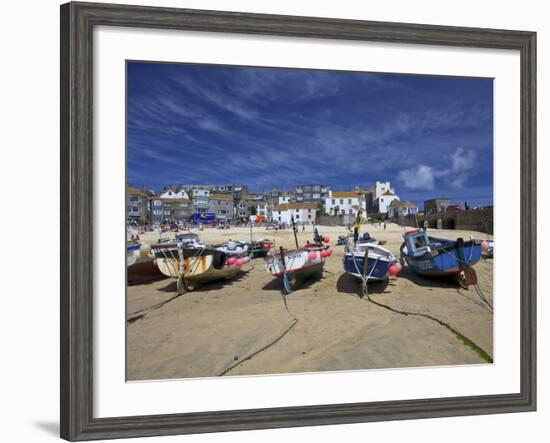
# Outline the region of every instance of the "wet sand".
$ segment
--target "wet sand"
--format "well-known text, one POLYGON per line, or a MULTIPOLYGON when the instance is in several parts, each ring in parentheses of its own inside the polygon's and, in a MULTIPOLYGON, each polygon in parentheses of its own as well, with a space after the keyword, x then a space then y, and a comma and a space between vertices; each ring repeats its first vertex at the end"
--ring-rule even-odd
MULTIPOLYGON (((327 260, 322 278, 306 282, 286 298, 288 310, 281 294, 281 283, 265 271, 262 258, 251 260, 234 280, 227 282, 213 282, 181 296, 177 296, 175 280, 166 278, 127 287, 128 317, 127 330, 128 380, 134 380, 263 374, 489 363, 493 353, 493 313, 473 287, 465 290, 446 280, 428 280, 415 275, 404 266, 399 276, 384 283, 369 283, 369 297, 360 298, 360 281, 342 273, 343 246, 336 246, 337 236, 347 232, 345 227, 321 227, 319 232, 330 237, 334 252, 327 260)), ((361 232, 367 231, 378 240, 386 240, 385 246, 398 256, 404 228, 388 223, 387 229, 377 226, 363 226, 361 232)), ((227 230, 207 229, 197 232, 205 243, 220 243, 229 239, 250 240, 250 231, 246 227, 227 230)), ((493 259, 483 259, 475 266, 482 295, 493 305, 493 259)), ((294 247, 293 230, 275 231, 255 228, 253 237, 274 239, 277 247, 294 247)), ((430 233, 450 238, 487 238, 486 234, 469 231, 433 229, 430 233)), ((298 231, 300 245, 312 239, 312 228, 298 231)), ((142 241, 156 241, 159 233, 148 233, 141 236, 142 241)))

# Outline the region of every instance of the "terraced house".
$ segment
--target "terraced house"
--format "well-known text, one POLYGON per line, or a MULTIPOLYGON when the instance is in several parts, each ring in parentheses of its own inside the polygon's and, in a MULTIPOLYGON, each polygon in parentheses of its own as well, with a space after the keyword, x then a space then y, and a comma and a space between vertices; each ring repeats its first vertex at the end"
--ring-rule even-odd
POLYGON ((234 218, 235 209, 233 197, 231 194, 214 193, 210 195, 208 212, 215 214, 217 220, 229 223, 233 222, 234 218))
POLYGON ((142 224, 148 223, 149 194, 144 190, 141 190, 127 185, 126 197, 127 203, 127 221, 142 224))
POLYGON ((281 204, 274 207, 272 213, 272 218, 275 223, 281 224, 285 223, 290 224, 293 216, 295 222, 298 223, 314 224, 317 216, 318 208, 318 204, 314 202, 297 202, 293 203, 281 204))
POLYGON ((325 198, 329 196, 330 189, 330 185, 316 184, 308 184, 304 185, 296 185, 296 201, 301 202, 310 202, 314 201, 318 202, 322 202, 325 198))
POLYGON ((364 199, 364 195, 360 192, 355 191, 345 192, 330 191, 329 196, 324 199, 324 203, 325 213, 329 215, 352 215, 356 216, 360 210, 365 217, 366 215, 366 211, 364 199))

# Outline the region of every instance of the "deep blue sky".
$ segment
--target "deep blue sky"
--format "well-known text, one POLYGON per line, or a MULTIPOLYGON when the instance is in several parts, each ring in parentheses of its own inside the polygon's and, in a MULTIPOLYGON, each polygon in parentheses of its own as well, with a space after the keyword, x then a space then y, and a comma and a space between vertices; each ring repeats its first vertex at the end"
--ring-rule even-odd
POLYGON ((401 198, 420 203, 429 197, 447 196, 458 202, 467 200, 472 204, 491 204, 493 199, 493 83, 491 79, 263 68, 128 62, 128 179, 135 187, 144 185, 156 190, 169 183, 246 183, 252 191, 276 188, 289 189, 300 183, 328 183, 336 190, 349 190, 354 186, 366 186, 377 180, 390 180, 401 198))

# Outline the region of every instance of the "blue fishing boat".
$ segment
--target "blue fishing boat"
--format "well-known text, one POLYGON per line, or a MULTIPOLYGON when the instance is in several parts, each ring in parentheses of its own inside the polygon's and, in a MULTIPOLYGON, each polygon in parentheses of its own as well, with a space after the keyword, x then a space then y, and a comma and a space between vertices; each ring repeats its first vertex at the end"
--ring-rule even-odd
POLYGON ((366 233, 354 243, 348 242, 343 259, 344 272, 366 281, 376 281, 385 280, 389 277, 391 264, 396 264, 397 260, 391 252, 377 244, 373 243, 371 237, 366 233))
POLYGON ((404 241, 400 248, 401 260, 406 262, 409 268, 417 274, 428 277, 450 276, 455 277, 466 274, 466 284, 473 284, 476 279, 472 267, 481 259, 481 241, 472 239, 466 240, 459 238, 455 240, 429 236, 424 229, 415 229, 403 233, 404 241))

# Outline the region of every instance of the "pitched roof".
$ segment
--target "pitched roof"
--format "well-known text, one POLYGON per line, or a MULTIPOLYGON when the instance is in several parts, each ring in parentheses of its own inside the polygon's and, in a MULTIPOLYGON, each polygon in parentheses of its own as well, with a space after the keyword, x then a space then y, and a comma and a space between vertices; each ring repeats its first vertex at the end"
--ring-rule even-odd
POLYGON ((349 192, 332 192, 332 198, 358 198, 360 197, 360 193, 353 191, 349 192))
POLYGON ((287 203, 279 205, 276 205, 273 209, 273 210, 278 211, 285 211, 289 209, 316 209, 318 208, 318 204, 314 202, 297 202, 295 203, 287 203))
POLYGON ((164 203, 176 203, 187 202, 191 202, 191 200, 190 199, 182 198, 160 198, 160 200, 164 203))
POLYGON ((385 193, 381 194, 384 195, 389 195, 387 196, 396 195, 392 192, 390 192, 392 191, 388 189, 385 193))
POLYGON ((130 195, 140 195, 146 197, 150 196, 144 191, 130 186, 127 186, 127 194, 130 195))
POLYGON ((231 194, 211 194, 211 199, 224 200, 233 200, 233 198, 231 194))

